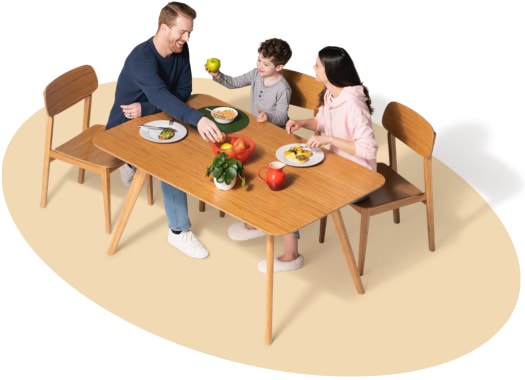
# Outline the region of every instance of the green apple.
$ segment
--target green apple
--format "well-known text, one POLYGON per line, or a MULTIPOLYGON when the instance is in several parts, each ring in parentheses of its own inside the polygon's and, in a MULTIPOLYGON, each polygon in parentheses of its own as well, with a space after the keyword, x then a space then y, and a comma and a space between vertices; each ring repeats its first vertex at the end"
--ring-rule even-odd
POLYGON ((206 63, 206 68, 211 72, 216 72, 219 70, 220 66, 220 60, 217 58, 209 58, 206 63))

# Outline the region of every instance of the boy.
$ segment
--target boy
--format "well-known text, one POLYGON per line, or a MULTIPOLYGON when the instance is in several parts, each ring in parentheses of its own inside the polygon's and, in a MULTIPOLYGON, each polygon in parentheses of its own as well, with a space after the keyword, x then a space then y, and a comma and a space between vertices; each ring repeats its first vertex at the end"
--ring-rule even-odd
MULTIPOLYGON (((291 57, 292 52, 288 43, 280 39, 274 38, 262 42, 258 50, 257 67, 242 75, 235 77, 228 76, 219 71, 211 72, 205 67, 215 81, 230 89, 251 86, 251 113, 257 116, 257 122, 269 122, 283 128, 288 120, 288 112, 291 95, 291 88, 280 72, 291 57)), ((298 252, 298 245, 299 231, 284 236, 284 255, 274 260, 274 272, 294 270, 301 268, 304 262, 303 257, 298 252)), ((242 222, 236 222, 229 227, 228 234, 232 240, 241 241, 265 236, 264 232, 242 222)), ((258 266, 259 271, 266 273, 266 260, 262 260, 258 266)))

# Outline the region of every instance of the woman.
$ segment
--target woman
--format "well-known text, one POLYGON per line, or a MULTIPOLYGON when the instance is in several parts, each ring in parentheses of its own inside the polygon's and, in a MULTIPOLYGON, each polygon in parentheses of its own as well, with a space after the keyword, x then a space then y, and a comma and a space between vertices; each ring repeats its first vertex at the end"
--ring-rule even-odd
POLYGON ((325 85, 320 95, 318 113, 314 118, 303 120, 289 120, 286 125, 287 132, 292 133, 301 127, 322 133, 314 135, 307 141, 306 146, 314 148, 323 145, 329 145, 329 149, 338 154, 376 171, 377 144, 372 126, 371 117, 373 110, 368 90, 363 84, 350 56, 343 48, 329 46, 320 50, 314 67, 317 80, 325 85))

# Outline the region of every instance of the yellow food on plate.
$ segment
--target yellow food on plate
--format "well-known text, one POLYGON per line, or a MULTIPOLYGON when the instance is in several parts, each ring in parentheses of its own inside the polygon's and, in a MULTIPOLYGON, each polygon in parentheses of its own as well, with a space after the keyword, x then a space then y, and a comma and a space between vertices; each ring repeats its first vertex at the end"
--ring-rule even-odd
POLYGON ((308 161, 312 154, 312 150, 306 149, 301 146, 297 145, 298 146, 293 146, 286 151, 284 152, 284 156, 288 159, 295 161, 299 163, 304 163, 308 161))
POLYGON ((160 140, 167 140, 171 138, 175 135, 175 130, 172 128, 163 128, 159 134, 158 137, 160 140))

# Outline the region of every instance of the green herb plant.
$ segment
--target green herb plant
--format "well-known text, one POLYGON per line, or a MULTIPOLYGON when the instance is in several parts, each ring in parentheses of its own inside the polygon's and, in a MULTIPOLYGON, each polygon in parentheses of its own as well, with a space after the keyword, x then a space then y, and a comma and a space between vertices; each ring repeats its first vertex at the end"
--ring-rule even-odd
POLYGON ((212 175, 218 183, 224 183, 227 185, 231 184, 238 176, 241 180, 241 185, 245 186, 244 168, 242 162, 234 158, 230 157, 224 152, 219 151, 217 156, 214 157, 211 164, 206 171, 206 176, 212 175))

